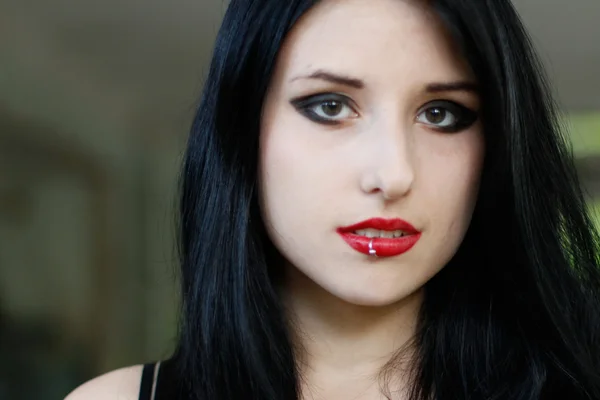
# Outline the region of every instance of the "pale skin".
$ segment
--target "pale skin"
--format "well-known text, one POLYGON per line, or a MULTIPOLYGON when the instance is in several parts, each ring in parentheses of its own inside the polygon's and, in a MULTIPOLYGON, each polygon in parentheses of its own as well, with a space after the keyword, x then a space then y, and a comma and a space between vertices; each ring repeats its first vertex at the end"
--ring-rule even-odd
MULTIPOLYGON (((280 290, 298 331, 293 335, 298 345, 304 399, 383 399, 377 377, 383 365, 412 338, 422 297, 422 286, 448 263, 459 247, 469 225, 477 197, 485 145, 478 113, 480 106, 474 78, 438 19, 420 0, 325 0, 313 8, 297 23, 283 45, 264 106, 260 138, 261 204, 268 234, 285 259, 287 278, 280 290), (372 217, 403 218, 422 232, 421 238, 411 250, 399 256, 375 258, 356 252, 341 239, 335 229, 372 217)), ((70 395, 67 399, 137 399, 142 366, 114 371, 85 384, 70 395)), ((404 379, 392 381, 394 399, 403 399, 404 379)))

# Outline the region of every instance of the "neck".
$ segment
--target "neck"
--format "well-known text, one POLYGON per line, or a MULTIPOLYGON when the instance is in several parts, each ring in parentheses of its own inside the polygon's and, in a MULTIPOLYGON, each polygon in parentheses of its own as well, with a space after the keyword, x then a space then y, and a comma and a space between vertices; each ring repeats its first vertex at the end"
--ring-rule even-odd
MULTIPOLYGON (((295 344, 298 350, 299 371, 303 377, 311 386, 316 382, 319 387, 333 385, 337 379, 340 385, 348 386, 348 382, 358 383, 362 378, 363 383, 370 382, 378 389, 377 378, 387 363, 403 349, 410 351, 408 347, 415 333, 418 312, 422 299, 422 291, 417 292, 393 304, 379 307, 363 306, 350 303, 332 295, 294 268, 290 267, 282 291, 293 331, 295 344)), ((400 366, 394 365, 394 371, 398 371, 400 366)), ((406 358, 401 356, 397 361, 406 358)))

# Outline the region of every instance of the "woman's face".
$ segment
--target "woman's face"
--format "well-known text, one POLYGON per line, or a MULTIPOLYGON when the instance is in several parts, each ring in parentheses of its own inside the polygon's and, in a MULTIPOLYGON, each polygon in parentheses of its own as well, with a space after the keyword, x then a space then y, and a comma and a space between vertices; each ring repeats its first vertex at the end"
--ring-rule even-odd
POLYGON ((435 15, 421 1, 399 0, 325 0, 317 5, 298 22, 284 43, 264 106, 260 136, 260 161, 261 207, 269 236, 293 271, 299 271, 318 287, 343 300, 358 305, 390 305, 417 291, 448 262, 458 249, 468 228, 477 196, 485 144, 478 116, 480 106, 474 77, 435 15))

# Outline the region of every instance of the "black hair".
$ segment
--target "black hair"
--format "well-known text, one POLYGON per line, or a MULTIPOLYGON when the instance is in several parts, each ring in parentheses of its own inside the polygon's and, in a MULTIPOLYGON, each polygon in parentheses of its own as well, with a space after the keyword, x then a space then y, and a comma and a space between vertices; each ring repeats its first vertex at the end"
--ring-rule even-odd
MULTIPOLYGON (((416 336, 411 386, 411 399, 600 399, 600 267, 598 235, 589 218, 560 118, 530 40, 509 0, 433 0, 428 3, 444 23, 479 80, 486 151, 479 197, 468 233, 452 261, 427 283, 416 336)), ((300 398, 300 386, 291 336, 275 286, 272 265, 277 253, 265 232, 258 205, 258 141, 262 107, 281 45, 298 19, 319 1, 313 0, 231 0, 216 41, 210 69, 190 135, 182 173, 180 225, 182 320, 176 358, 190 399, 207 400, 246 399, 275 400, 300 398)))

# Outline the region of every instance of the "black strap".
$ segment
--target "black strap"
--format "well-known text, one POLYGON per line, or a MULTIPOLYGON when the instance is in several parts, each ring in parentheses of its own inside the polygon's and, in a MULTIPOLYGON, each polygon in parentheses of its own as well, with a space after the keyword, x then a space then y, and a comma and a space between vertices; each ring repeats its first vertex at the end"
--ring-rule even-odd
POLYGON ((154 377, 155 363, 145 364, 143 368, 140 387, 139 396, 139 400, 150 400, 151 398, 154 377))

